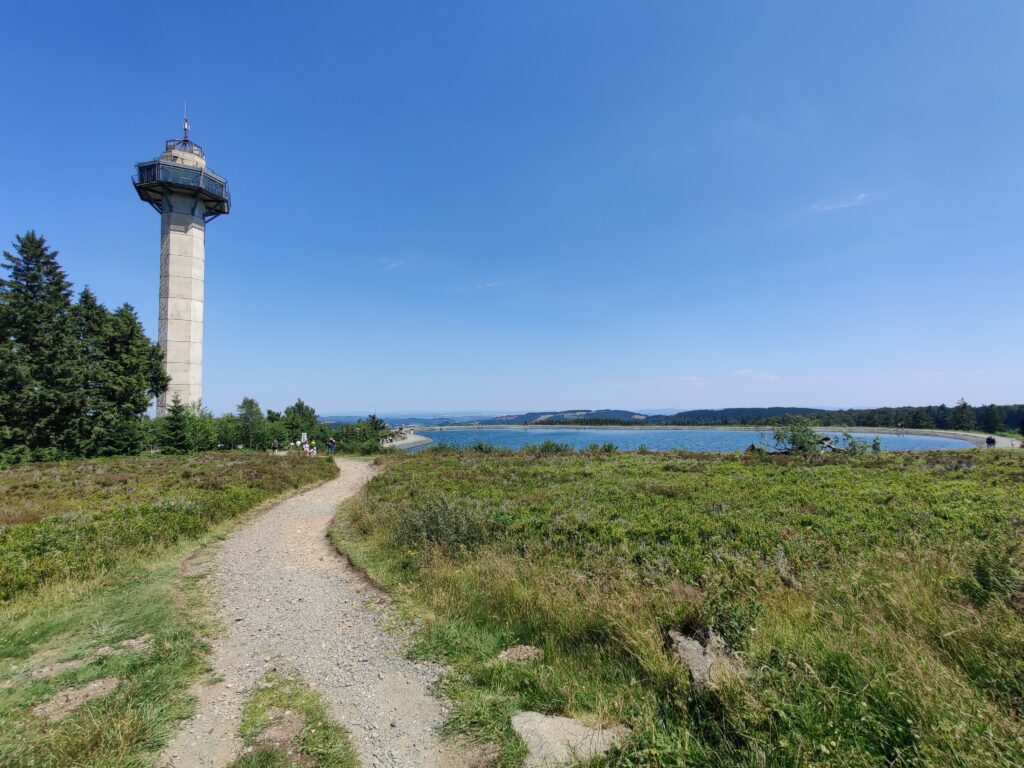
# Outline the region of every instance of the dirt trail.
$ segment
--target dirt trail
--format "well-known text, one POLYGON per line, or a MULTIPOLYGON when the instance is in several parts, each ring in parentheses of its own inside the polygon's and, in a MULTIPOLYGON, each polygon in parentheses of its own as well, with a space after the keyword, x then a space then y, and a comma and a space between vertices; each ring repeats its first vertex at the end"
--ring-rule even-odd
POLYGON ((158 765, 183 768, 228 766, 242 748, 236 734, 246 694, 267 670, 293 669, 325 695, 335 719, 348 727, 365 766, 448 768, 473 764, 472 758, 441 744, 436 733, 445 715, 443 705, 428 692, 439 673, 434 666, 403 659, 399 639, 382 627, 381 596, 333 550, 325 535, 338 503, 356 493, 373 475, 366 462, 339 459, 340 476, 314 489, 281 502, 229 537, 210 559, 211 581, 218 591, 218 613, 227 630, 213 642, 213 665, 222 682, 193 689, 200 702, 196 716, 188 721, 163 752, 158 765))

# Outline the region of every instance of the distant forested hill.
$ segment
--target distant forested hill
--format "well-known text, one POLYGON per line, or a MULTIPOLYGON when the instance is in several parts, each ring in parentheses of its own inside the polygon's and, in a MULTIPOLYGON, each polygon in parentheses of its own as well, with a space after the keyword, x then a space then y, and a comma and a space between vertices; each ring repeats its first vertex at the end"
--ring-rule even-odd
POLYGON ((788 415, 795 415, 814 417, 825 412, 820 409, 789 407, 768 407, 764 408, 741 408, 707 409, 683 411, 673 415, 652 416, 644 423, 674 425, 741 425, 763 423, 788 415))
POLYGON ((550 412, 534 412, 496 417, 473 422, 483 425, 567 423, 577 423, 583 420, 608 422, 617 424, 626 423, 646 423, 648 416, 630 411, 622 410, 595 410, 579 409, 570 411, 550 412))
POLYGON ((756 423, 790 414, 812 416, 825 412, 820 409, 775 407, 771 408, 735 408, 715 410, 699 410, 685 411, 672 415, 647 415, 632 411, 611 409, 595 410, 582 409, 552 412, 531 412, 463 422, 484 425, 525 425, 563 424, 608 425, 719 425, 756 423))
POLYGON ((979 430, 989 432, 1021 429, 1024 409, 1022 404, 973 406, 961 401, 954 406, 915 406, 836 410, 788 407, 705 409, 683 411, 669 415, 649 415, 623 410, 578 410, 516 414, 460 423, 486 425, 540 425, 549 424, 591 426, 619 426, 623 425, 670 426, 770 425, 787 416, 802 416, 821 426, 881 427, 924 429, 979 430))

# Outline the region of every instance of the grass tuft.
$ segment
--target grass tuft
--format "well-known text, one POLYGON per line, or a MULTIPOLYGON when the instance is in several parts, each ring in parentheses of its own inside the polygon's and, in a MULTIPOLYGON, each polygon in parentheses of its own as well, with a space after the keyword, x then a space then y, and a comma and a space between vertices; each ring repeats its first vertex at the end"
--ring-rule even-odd
POLYGON ((230 768, 359 768, 360 762, 346 730, 330 719, 325 701, 320 694, 303 683, 297 675, 272 671, 264 676, 247 703, 243 712, 240 733, 251 751, 234 762, 230 768))

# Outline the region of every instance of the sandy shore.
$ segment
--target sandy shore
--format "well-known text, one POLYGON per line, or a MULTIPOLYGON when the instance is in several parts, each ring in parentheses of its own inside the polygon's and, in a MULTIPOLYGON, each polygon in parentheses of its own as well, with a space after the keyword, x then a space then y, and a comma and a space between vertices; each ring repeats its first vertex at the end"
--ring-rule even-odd
POLYGON ((433 442, 430 438, 424 435, 416 434, 415 432, 411 432, 403 438, 385 446, 387 448, 394 448, 407 449, 433 442))

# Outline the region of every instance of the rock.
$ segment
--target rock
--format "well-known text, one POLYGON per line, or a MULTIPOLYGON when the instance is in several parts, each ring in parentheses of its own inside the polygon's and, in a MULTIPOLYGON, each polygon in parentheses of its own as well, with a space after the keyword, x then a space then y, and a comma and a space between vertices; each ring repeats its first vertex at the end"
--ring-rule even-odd
POLYGON ((543 650, 537 647, 529 645, 516 645, 503 650, 497 657, 499 661, 516 662, 529 662, 541 659, 543 658, 543 650))
POLYGON ((572 718, 549 716, 534 712, 521 712, 512 717, 512 727, 526 744, 529 752, 523 768, 553 768, 591 759, 602 756, 628 736, 630 732, 627 728, 620 726, 608 729, 598 729, 592 728, 572 718))
POLYGON ((36 669, 31 672, 31 679, 41 679, 55 675, 70 669, 79 668, 88 664, 86 660, 77 659, 68 661, 51 664, 36 669))
POLYGON ((136 638, 130 638, 122 641, 118 644, 122 648, 131 651, 135 651, 147 649, 152 639, 152 635, 146 634, 136 638))
POLYGON ((671 629, 668 634, 672 645, 672 649, 679 661, 689 668, 692 682, 699 687, 715 687, 733 679, 746 677, 747 672, 741 661, 729 651, 724 641, 714 630, 708 628, 699 631, 692 637, 671 629))
POLYGON ((114 690, 119 685, 120 681, 116 676, 93 681, 80 688, 61 691, 45 702, 34 707, 31 712, 36 716, 51 721, 58 720, 68 715, 87 701, 104 696, 114 690))

